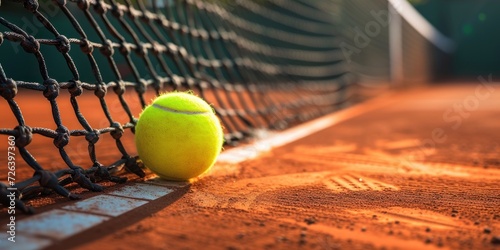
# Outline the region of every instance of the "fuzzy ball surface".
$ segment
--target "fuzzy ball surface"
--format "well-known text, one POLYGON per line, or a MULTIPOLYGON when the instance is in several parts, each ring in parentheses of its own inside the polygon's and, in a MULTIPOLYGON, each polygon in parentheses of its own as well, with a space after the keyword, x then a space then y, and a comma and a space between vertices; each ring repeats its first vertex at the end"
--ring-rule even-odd
POLYGON ((198 176, 209 170, 214 164, 222 148, 223 142, 223 132, 220 122, 211 106, 202 99, 192 94, 183 92, 172 92, 161 95, 153 100, 152 104, 146 107, 141 114, 135 129, 135 142, 139 156, 147 168, 162 178, 172 180, 187 180, 198 176))

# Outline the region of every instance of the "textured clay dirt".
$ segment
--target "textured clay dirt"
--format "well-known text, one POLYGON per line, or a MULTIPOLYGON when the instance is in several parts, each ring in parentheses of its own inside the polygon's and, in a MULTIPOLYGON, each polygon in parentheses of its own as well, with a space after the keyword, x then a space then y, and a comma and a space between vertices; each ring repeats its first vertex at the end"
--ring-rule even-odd
MULTIPOLYGON (((117 220, 95 230, 87 231, 50 248, 106 249, 500 249, 500 132, 500 91, 492 92, 487 98, 475 99, 478 82, 464 86, 443 86, 395 94, 392 104, 345 121, 284 146, 272 150, 256 158, 236 165, 218 163, 210 174, 192 183, 191 187, 173 201, 156 201, 154 209, 144 210, 127 215, 132 221, 117 220), (469 107, 460 113, 454 109, 455 105, 469 107)), ((51 207, 59 205, 56 200, 51 207)))

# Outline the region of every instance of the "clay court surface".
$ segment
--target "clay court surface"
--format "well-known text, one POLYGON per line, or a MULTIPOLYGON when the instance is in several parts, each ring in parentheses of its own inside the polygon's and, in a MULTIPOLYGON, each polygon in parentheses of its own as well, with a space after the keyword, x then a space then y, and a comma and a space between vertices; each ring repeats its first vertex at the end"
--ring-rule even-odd
MULTIPOLYGON (((478 81, 467 84, 447 84, 388 93, 320 119, 333 123, 329 127, 240 163, 218 162, 210 173, 188 185, 179 182, 172 193, 73 236, 58 241, 45 249, 331 249, 500 249, 500 85, 483 86, 478 81)), ((38 138, 27 148, 47 170, 61 168, 59 156, 49 140, 38 138)), ((54 195, 28 201, 40 213, 62 208, 76 202, 54 195)), ((31 107, 27 96, 20 95, 16 100, 22 105, 28 125, 36 121, 40 126, 53 127, 52 123, 31 107)), ((121 173, 131 179, 125 184, 103 183, 106 194, 122 187, 145 181, 130 174, 121 173)), ((104 141, 98 146, 102 163, 112 162, 119 154, 113 150, 106 150, 108 143, 104 141)), ((79 154, 85 155, 78 164, 89 164, 85 146, 72 141, 76 147, 72 156, 79 154)), ((69 187, 70 191, 80 194, 84 200, 101 194, 69 187)), ((19 162, 18 173, 27 177, 33 173, 19 162)), ((8 222, 6 208, 0 212, 0 223, 8 222)), ((135 152, 131 136, 126 141, 128 151, 135 152)), ((308 131, 308 123, 296 128, 308 131)), ((246 144, 249 154, 253 153, 251 144, 246 144)), ((19 222, 31 217, 24 215, 19 217, 19 222)), ((86 102, 83 97, 80 101, 84 106, 86 102)), ((245 147, 241 145, 227 151, 245 147)))

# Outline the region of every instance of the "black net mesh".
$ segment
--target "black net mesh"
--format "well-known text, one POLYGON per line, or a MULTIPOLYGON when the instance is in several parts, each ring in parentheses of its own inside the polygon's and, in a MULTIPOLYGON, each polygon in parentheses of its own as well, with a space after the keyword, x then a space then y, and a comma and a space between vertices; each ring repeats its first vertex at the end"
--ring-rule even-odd
MULTIPOLYGON (((124 178, 112 175, 116 169, 125 169, 140 176, 145 176, 132 147, 123 140, 125 133, 133 134, 138 115, 134 107, 144 107, 152 96, 175 90, 191 90, 212 104, 225 129, 226 144, 234 144, 251 137, 257 129, 282 129, 336 110, 349 101, 349 91, 352 81, 339 46, 340 41, 335 17, 322 1, 289 1, 281 0, 259 1, 203 1, 199 0, 165 1, 96 0, 4 1, 0 7, 0 94, 6 104, 1 108, 0 135, 15 141, 17 157, 24 160, 18 166, 32 169, 33 177, 19 180, 12 187, 6 172, 2 170, 2 203, 7 204, 6 195, 14 187, 18 198, 27 199, 52 192, 71 198, 79 198, 64 187, 74 182, 87 190, 100 191, 99 181, 124 182, 124 178), (37 126, 37 121, 30 121, 26 110, 51 110, 45 118, 53 126, 37 126), (49 156, 35 155, 28 146, 38 142, 53 148, 49 156), (80 164, 82 156, 74 157, 69 149, 76 141, 83 141, 86 163, 80 164), (104 164, 99 150, 116 150, 113 162, 104 164), (63 165, 49 166, 39 163, 42 157, 61 160, 63 165), (100 139, 111 137, 115 144, 104 149, 97 149, 100 139), (24 104, 18 101, 20 95, 30 96, 34 100, 24 104), (66 125, 68 120, 76 120, 79 126, 70 128, 66 125), (92 102, 82 103, 82 96, 93 95, 92 102), (100 122, 91 122, 89 116, 101 116, 100 122)), ((31 212, 19 202, 18 208, 31 212)))
POLYGON ((127 180, 118 171, 123 169, 140 177, 145 175, 133 143, 134 128, 140 112, 154 96, 171 91, 191 91, 212 104, 224 127, 226 146, 235 145, 252 137, 262 130, 278 130, 326 114, 370 96, 377 95, 394 85, 429 81, 445 72, 452 44, 416 14, 406 15, 415 10, 404 1, 380 0, 367 1, 361 0, 142 0, 2 0, 0 4, 0 94, 4 100, 0 105, 0 138, 5 138, 5 147, 0 145, 0 165, 8 167, 0 171, 0 202, 6 205, 10 202, 5 195, 16 193, 16 207, 26 212, 32 211, 19 201, 55 192, 60 195, 74 199, 79 198, 66 186, 71 185, 94 191, 102 191, 102 181, 120 183, 127 180), (17 168, 28 174, 13 177, 8 165, 17 158, 17 168))

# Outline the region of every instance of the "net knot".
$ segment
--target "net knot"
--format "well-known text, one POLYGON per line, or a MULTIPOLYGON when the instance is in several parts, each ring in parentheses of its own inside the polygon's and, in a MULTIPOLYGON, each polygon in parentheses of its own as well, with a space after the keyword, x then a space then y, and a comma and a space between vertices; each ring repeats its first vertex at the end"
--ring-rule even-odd
POLYGON ((162 50, 162 45, 155 41, 152 44, 152 52, 155 56, 159 56, 162 50))
POLYGON ((64 35, 60 35, 55 39, 60 43, 56 45, 57 50, 60 52, 65 54, 69 52, 71 47, 69 39, 65 36, 64 35))
POLYGON ((123 95, 125 91, 125 87, 122 81, 120 80, 118 82, 117 80, 115 87, 114 85, 113 90, 118 96, 123 95))
POLYGON ((167 46, 167 50, 168 54, 173 56, 177 56, 179 51, 178 52, 178 47, 174 44, 169 43, 167 46))
POLYGON ((146 81, 144 79, 140 79, 138 83, 135 85, 135 89, 137 93, 142 94, 144 94, 146 90, 146 85, 147 87, 146 81))
POLYGON ((80 96, 83 92, 82 84, 81 81, 77 80, 70 80, 69 82, 69 86, 68 90, 72 97, 80 96))
POLYGON ((95 95, 100 98, 104 98, 105 94, 106 96, 107 90, 106 86, 102 84, 98 84, 97 86, 96 84, 96 88, 94 92, 95 95))
POLYGON ((160 92, 164 85, 164 81, 161 77, 157 76, 155 78, 154 76, 154 80, 153 84, 154 88, 157 92, 160 92))
POLYGON ((223 31, 219 32, 220 35, 219 36, 222 40, 227 41, 231 38, 230 37, 229 33, 225 31, 223 31))
POLYGON ((112 15, 117 18, 119 18, 123 17, 124 13, 123 12, 119 7, 118 5, 113 5, 111 11, 112 15))
POLYGON ((0 83, 0 95, 7 100, 13 99, 17 94, 18 90, 16 81, 10 78, 9 78, 0 83))
POLYGON ((85 0, 79 0, 77 4, 80 9, 86 11, 84 10, 88 10, 90 6, 90 5, 89 1, 85 0))
POLYGON ((33 13, 37 12, 38 8, 39 8, 39 4, 37 0, 25 0, 24 3, 24 8, 25 8, 29 11, 33 13))
POLYGON ((211 32, 210 30, 209 37, 211 40, 218 40, 220 37, 217 31, 213 30, 211 32))
POLYGON ((209 40, 210 36, 208 32, 204 30, 200 30, 199 33, 199 34, 203 41, 204 39, 205 41, 209 40))
POLYGON ((223 63, 222 65, 227 69, 229 69, 233 67, 233 62, 229 59, 225 59, 224 58, 223 63))
POLYGON ((23 39, 20 44, 23 49, 28 53, 36 53, 39 51, 40 47, 40 45, 38 41, 32 36, 28 36, 23 39))
POLYGON ((196 29, 191 29, 190 32, 191 36, 193 36, 195 38, 199 38, 201 36, 199 31, 196 29))
POLYGON ((85 139, 90 143, 93 144, 97 143, 98 139, 99 141, 100 132, 97 130, 92 130, 94 131, 90 131, 85 135, 85 139))
POLYGON ((183 25, 180 30, 182 35, 185 35, 189 33, 189 27, 184 25, 183 25))
POLYGON ((133 6, 128 6, 127 11, 127 16, 133 21, 137 20, 139 14, 135 14, 137 13, 133 10, 135 10, 133 6))
POLYGON ((133 117, 130 122, 135 126, 131 128, 131 132, 135 134, 135 127, 138 121, 138 118, 133 117))
POLYGON ((75 166, 73 173, 71 173, 71 179, 82 187, 95 192, 99 192, 103 191, 103 187, 97 184, 92 183, 91 181, 85 173, 84 169, 78 166, 75 166))
POLYGON ((44 97, 48 99, 48 100, 52 100, 56 98, 58 96, 60 87, 58 82, 54 79, 50 78, 43 82, 43 84, 45 87, 44 92, 43 90, 44 97))
POLYGON ((129 156, 127 157, 122 157, 126 159, 124 166, 127 170, 133 173, 142 178, 145 177, 145 173, 144 172, 139 166, 135 158, 129 156))
POLYGON ((139 43, 138 45, 137 43, 137 48, 135 50, 136 54, 141 58, 144 58, 147 54, 147 49, 144 45, 143 43, 139 43))
POLYGON ((189 85, 189 88, 194 88, 195 85, 196 87, 196 81, 195 79, 191 77, 187 77, 186 79, 186 83, 188 87, 189 85))
POLYGON ((178 88, 182 85, 182 80, 179 76, 175 75, 173 77, 172 75, 171 81, 177 89, 178 88))
POLYGON ((107 9, 105 7, 103 2, 101 1, 96 1, 96 4, 94 6, 94 10, 95 10, 97 14, 102 15, 104 15, 107 11, 107 9))
MULTIPOLYGON (((202 1, 195 1, 195 3, 194 3, 198 9, 205 9, 204 4, 202 1)), ((193 4, 190 2, 194 2, 192 1, 188 1, 188 3, 193 4)))
POLYGON ((116 140, 120 139, 123 136, 124 130, 120 123, 116 122, 113 122, 111 125, 112 128, 114 128, 114 130, 110 132, 111 136, 116 140))
POLYGON ((16 133, 15 143, 18 148, 22 148, 25 147, 31 143, 33 135, 32 130, 31 128, 27 126, 22 125, 14 128, 14 130, 16 133))
POLYGON ((189 54, 187 50, 185 48, 181 48, 178 50, 180 55, 181 55, 181 57, 186 59, 189 58, 189 54))
POLYGON ((70 137, 70 132, 65 126, 61 125, 56 129, 57 134, 53 141, 54 145, 58 148, 61 148, 65 146, 69 143, 70 137))
POLYGON ((0 32, 0 44, 1 46, 4 40, 4 36, 3 33, 0 32))
POLYGON ((83 53, 87 54, 91 54, 92 53, 94 48, 93 46, 87 38, 82 38, 81 40, 80 47, 83 53))
POLYGON ((123 41, 120 45, 120 46, 119 50, 122 55, 126 56, 130 54, 131 49, 129 44, 125 41, 123 41))
POLYGON ((150 23, 151 19, 149 15, 147 14, 149 13, 144 13, 144 11, 140 17, 141 20, 146 23, 150 23))
POLYGON ((114 50, 112 46, 112 43, 109 39, 105 41, 100 49, 101 53, 107 57, 111 57, 114 53, 114 50))
POLYGON ((57 177, 54 173, 44 170, 36 170, 33 176, 39 176, 39 182, 42 187, 51 188, 55 188, 60 185, 57 177))

